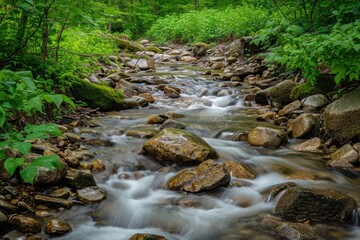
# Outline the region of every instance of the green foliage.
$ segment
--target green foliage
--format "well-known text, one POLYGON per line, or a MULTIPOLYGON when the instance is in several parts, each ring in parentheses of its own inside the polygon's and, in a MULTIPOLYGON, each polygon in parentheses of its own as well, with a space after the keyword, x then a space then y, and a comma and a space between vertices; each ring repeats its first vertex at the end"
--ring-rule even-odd
POLYGON ((46 139, 52 136, 61 136, 62 134, 57 125, 53 124, 32 125, 28 124, 22 131, 11 131, 7 133, 1 135, 0 150, 0 161, 4 161, 4 166, 7 172, 12 176, 19 167, 21 166, 20 175, 24 181, 33 184, 35 177, 37 173, 37 167, 42 166, 51 169, 58 168, 56 169, 61 169, 62 167, 61 163, 57 155, 52 155, 40 157, 34 160, 30 163, 25 163, 25 157, 30 153, 31 145, 30 141, 37 139, 46 139), (15 158, 11 157, 7 157, 6 153, 7 149, 15 149, 21 153, 22 157, 15 158))
POLYGON ((9 70, 0 70, 0 127, 2 127, 6 124, 6 120, 15 116, 27 115, 29 116, 36 113, 42 113, 45 103, 54 104, 58 109, 64 101, 72 107, 76 106, 67 96, 59 94, 49 94, 44 92, 36 87, 36 80, 33 79, 31 72, 27 71, 14 72, 9 70))
POLYGON ((277 45, 272 49, 272 53, 266 58, 266 62, 272 62, 279 63, 285 66, 289 69, 297 69, 301 70, 302 75, 308 79, 313 86, 315 84, 321 71, 327 68, 332 69, 331 73, 334 74, 334 80, 337 85, 346 80, 354 81, 359 80, 360 72, 359 66, 360 62, 360 21, 358 20, 352 23, 335 25, 330 34, 316 34, 304 33, 301 27, 294 25, 290 25, 281 32, 269 32, 266 34, 260 35, 258 39, 265 41, 273 37, 272 33, 278 36, 277 45))
POLYGON ((317 94, 322 92, 318 89, 318 88, 308 83, 302 83, 304 84, 300 84, 293 88, 290 95, 290 98, 295 101, 296 100, 301 100, 309 96, 317 94))
POLYGON ((221 10, 209 9, 198 12, 194 11, 179 15, 173 15, 158 19, 156 22, 147 33, 148 36, 159 42, 174 41, 183 43, 188 42, 202 42, 214 40, 226 39, 239 37, 256 32, 263 27, 270 18, 269 12, 261 8, 257 8, 249 6, 239 6, 234 8, 228 8, 221 10))

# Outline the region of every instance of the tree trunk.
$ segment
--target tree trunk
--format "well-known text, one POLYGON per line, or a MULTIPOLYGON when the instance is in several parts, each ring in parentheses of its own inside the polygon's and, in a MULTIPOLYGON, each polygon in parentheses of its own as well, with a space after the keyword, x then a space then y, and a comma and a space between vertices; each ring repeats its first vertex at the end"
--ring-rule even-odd
POLYGON ((48 15, 48 13, 47 8, 45 13, 44 11, 44 17, 42 29, 42 37, 41 54, 41 62, 45 67, 46 62, 47 52, 48 41, 49 35, 48 15))
POLYGON ((151 6, 153 10, 154 15, 157 16, 157 12, 154 2, 154 0, 150 0, 151 6))
POLYGON ((198 5, 198 1, 196 0, 194 0, 194 9, 196 12, 198 5))

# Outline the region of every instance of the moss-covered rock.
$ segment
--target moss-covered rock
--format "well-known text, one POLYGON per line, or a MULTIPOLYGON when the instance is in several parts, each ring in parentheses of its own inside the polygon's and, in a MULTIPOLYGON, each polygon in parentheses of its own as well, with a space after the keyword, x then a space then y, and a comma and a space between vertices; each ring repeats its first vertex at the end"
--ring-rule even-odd
POLYGON ((318 87, 312 85, 309 83, 305 83, 295 86, 292 90, 290 96, 291 99, 295 101, 296 100, 301 100, 312 95, 318 94, 322 92, 317 88, 318 87))
POLYGON ((117 38, 116 37, 116 41, 117 45, 120 49, 127 50, 131 52, 144 51, 145 49, 145 47, 141 45, 140 45, 128 40, 117 38))
POLYGON ((73 82, 71 89, 72 94, 75 99, 80 100, 86 103, 89 107, 94 108, 98 108, 103 111, 117 110, 122 109, 127 109, 126 104, 123 99, 123 95, 121 91, 117 91, 109 87, 95 84, 81 80, 80 79, 73 82))
POLYGON ((284 81, 272 87, 268 92, 268 97, 272 105, 276 107, 281 107, 286 105, 292 102, 291 97, 290 99, 290 94, 293 89, 296 85, 293 81, 287 80, 284 81))
POLYGON ((203 56, 205 55, 207 50, 209 49, 209 45, 205 43, 199 42, 194 44, 193 52, 194 56, 203 56))
POLYGON ((148 51, 156 53, 163 53, 163 51, 159 48, 153 45, 149 46, 146 48, 146 51, 148 51))

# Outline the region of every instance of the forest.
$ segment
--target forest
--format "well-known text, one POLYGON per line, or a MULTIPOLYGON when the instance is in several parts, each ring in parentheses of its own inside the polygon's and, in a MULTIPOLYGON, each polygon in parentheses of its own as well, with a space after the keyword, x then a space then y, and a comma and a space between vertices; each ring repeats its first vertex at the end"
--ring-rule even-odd
MULTIPOLYGON (((269 96, 275 92, 274 88, 265 93, 265 104, 275 108, 272 113, 261 113, 255 120, 275 123, 280 118, 278 126, 289 129, 288 135, 293 137, 291 123, 294 119, 290 113, 303 107, 306 97, 323 94, 326 104, 339 100, 342 96, 360 85, 360 0, 148 0, 0 0, 0 196, 6 191, 5 184, 14 185, 10 180, 15 176, 23 182, 32 185, 38 184, 39 168, 64 170, 62 158, 68 158, 66 165, 80 167, 80 162, 72 163, 73 155, 59 154, 60 149, 67 147, 68 152, 82 147, 75 142, 81 138, 72 135, 62 128, 62 124, 74 129, 93 113, 99 116, 104 112, 146 107, 155 101, 143 85, 151 85, 148 76, 153 73, 152 77, 160 82, 152 91, 160 90, 170 99, 183 97, 181 88, 187 84, 177 86, 163 85, 162 79, 156 73, 157 64, 167 57, 169 62, 183 61, 206 70, 202 76, 212 76, 214 81, 230 80, 229 86, 243 86, 251 101, 258 103, 254 91, 263 93, 267 87, 273 87, 275 81, 294 81, 291 86, 296 90, 281 90, 274 95, 289 95, 296 105, 287 106, 292 102, 285 100, 280 105, 272 104, 269 96), (252 39, 247 43, 259 50, 249 53, 239 54, 237 47, 224 53, 232 44, 245 39, 252 39), (56 154, 50 149, 36 146, 50 142, 58 146, 56 154), (280 114, 286 107, 293 109, 280 114), (233 75, 227 74, 227 68, 232 70, 233 75), (125 101, 131 95, 133 101, 125 101), (245 72, 251 68, 254 72, 245 72), (140 87, 131 85, 140 83, 140 87), (34 157, 32 154, 42 152, 34 157), (216 55, 217 51, 223 55, 216 55), (139 103, 146 100, 146 104, 139 103)), ((300 137, 320 136, 322 148, 330 149, 334 145, 340 146, 350 141, 352 150, 356 151, 357 160, 334 166, 348 169, 359 168, 360 156, 356 143, 360 138, 360 131, 357 126, 351 130, 354 134, 347 138, 348 130, 342 129, 342 133, 336 132, 344 123, 338 120, 333 134, 329 129, 331 124, 325 125, 322 115, 315 128, 300 137)), ((173 118, 162 113, 148 121, 156 124, 173 118)), ((146 138, 154 132, 145 130, 139 138, 146 138)), ((325 103, 315 113, 321 115, 325 110, 325 103)), ((348 122, 356 122, 355 117, 359 117, 357 111, 348 122)), ((210 105, 211 98, 197 102, 210 105)), ((342 104, 347 106, 357 101, 350 100, 342 104)), ((232 90, 219 92, 231 96, 232 90)), ((152 152, 144 146, 141 153, 152 152)), ((122 116, 118 119, 130 119, 134 117, 122 116)), ((196 132, 201 135, 206 130, 201 129, 196 132)), ((114 146, 105 141, 102 146, 114 146)), ((228 106, 239 106, 232 101, 228 106)), ((221 131, 213 136, 223 136, 221 131)), ((276 147, 283 144, 284 137, 276 147)), ((0 203, 0 226, 2 208, 0 203)), ((181 79, 182 75, 170 79, 181 79)), ((242 132, 236 139, 242 139, 242 132)), ((187 104, 185 100, 178 105, 187 104)))

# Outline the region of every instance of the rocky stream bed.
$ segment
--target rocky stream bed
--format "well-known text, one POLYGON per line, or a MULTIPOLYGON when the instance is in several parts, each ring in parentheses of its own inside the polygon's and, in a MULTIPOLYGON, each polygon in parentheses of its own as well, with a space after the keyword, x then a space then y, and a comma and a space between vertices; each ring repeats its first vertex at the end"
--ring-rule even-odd
MULTIPOLYGON (((360 145, 355 142, 357 130, 332 134, 342 114, 334 118, 336 102, 330 107, 328 98, 320 94, 296 101, 289 101, 290 92, 298 83, 285 80, 266 67, 258 57, 244 58, 241 52, 233 54, 231 44, 206 51, 204 44, 192 48, 161 48, 166 53, 140 52, 140 59, 135 60, 128 56, 110 57, 114 63, 118 60, 128 65, 124 72, 114 65, 104 64, 102 71, 89 77, 89 82, 107 81, 116 89, 123 89, 129 109, 103 113, 92 111, 78 119, 73 119, 61 127, 65 136, 48 142, 33 142, 33 154, 58 154, 67 166, 63 172, 45 172, 46 180, 40 173, 37 179, 41 186, 22 185, 16 178, 0 182, 0 223, 3 239, 62 239, 67 240, 124 239, 225 239, 269 240, 274 239, 360 239, 358 206, 360 202, 360 174, 358 170, 360 145), (325 129, 323 121, 331 116, 325 129)), ((340 100, 353 102, 351 95, 359 94, 358 88, 340 100)), ((348 124, 356 123, 357 111, 353 119, 348 119, 348 124)), ((144 47, 136 50, 150 50, 145 40, 144 47)))

